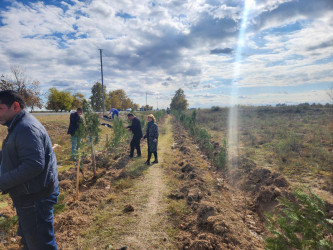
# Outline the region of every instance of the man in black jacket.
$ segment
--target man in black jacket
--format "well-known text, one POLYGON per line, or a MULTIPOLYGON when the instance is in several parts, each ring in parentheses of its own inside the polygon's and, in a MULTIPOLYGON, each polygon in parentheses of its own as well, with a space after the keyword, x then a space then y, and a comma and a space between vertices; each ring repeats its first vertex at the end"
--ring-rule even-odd
POLYGON ((18 235, 22 237, 21 241, 25 249, 57 249, 57 246, 54 235, 53 222, 53 205, 57 203, 58 192, 58 177, 56 156, 53 151, 51 141, 45 129, 37 119, 24 110, 25 103, 22 97, 15 92, 10 90, 0 91, 0 124, 8 127, 8 134, 3 142, 0 154, 0 190, 4 193, 8 193, 11 197, 19 219, 18 235))
POLYGON ((132 122, 131 126, 128 126, 126 127, 127 129, 132 131, 133 135, 133 137, 130 144, 131 149, 130 152, 130 157, 133 157, 134 155, 134 150, 136 147, 137 153, 137 157, 141 157, 140 141, 143 136, 142 131, 140 120, 135 116, 131 113, 130 113, 126 116, 128 116, 128 119, 132 121, 132 122))
POLYGON ((81 108, 77 108, 77 111, 73 113, 70 114, 70 122, 67 134, 70 134, 71 136, 71 145, 72 143, 71 152, 71 160, 75 160, 77 159, 78 143, 78 137, 76 134, 77 129, 78 131, 80 121, 84 122, 83 121, 82 114, 83 113, 81 108))

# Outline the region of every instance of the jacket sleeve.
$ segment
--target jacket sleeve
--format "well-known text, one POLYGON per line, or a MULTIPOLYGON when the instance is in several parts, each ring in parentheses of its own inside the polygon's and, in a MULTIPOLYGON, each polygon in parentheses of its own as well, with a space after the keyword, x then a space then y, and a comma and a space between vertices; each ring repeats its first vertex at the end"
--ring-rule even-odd
POLYGON ((156 124, 154 131, 154 139, 158 139, 159 134, 158 131, 158 127, 156 124))
POLYGON ((22 128, 17 134, 15 139, 16 149, 17 156, 19 160, 19 165, 15 168, 5 173, 0 176, 0 190, 7 190, 31 180, 37 176, 43 171, 45 164, 45 158, 44 137, 40 131, 36 128, 22 128))

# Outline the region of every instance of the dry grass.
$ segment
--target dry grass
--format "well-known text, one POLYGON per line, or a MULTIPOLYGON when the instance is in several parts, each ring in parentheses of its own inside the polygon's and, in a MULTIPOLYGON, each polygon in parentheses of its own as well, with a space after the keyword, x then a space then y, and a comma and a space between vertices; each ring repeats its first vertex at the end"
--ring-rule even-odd
MULTIPOLYGON (((312 107, 294 106, 292 107, 244 107, 239 109, 239 129, 240 153, 255 161, 260 166, 268 167, 281 172, 292 180, 307 183, 311 186, 332 192, 333 182, 333 131, 333 109, 331 106, 323 107, 312 107)), ((214 140, 220 143, 225 138, 227 133, 228 109, 220 109, 219 111, 205 110, 197 110, 197 122, 199 126, 208 129, 214 140)))

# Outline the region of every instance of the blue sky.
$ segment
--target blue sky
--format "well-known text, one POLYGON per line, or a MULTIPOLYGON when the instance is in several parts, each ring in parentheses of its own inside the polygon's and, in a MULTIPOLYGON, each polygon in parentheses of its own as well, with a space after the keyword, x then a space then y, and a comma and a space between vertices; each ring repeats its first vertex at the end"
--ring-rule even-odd
POLYGON ((230 0, 220 1, 216 0, 118 1, 97 0, 35 1, 23 1, 1 0, 0 5, 0 73, 10 79, 12 66, 19 65, 31 79, 40 81, 43 93, 47 93, 48 89, 53 87, 73 93, 80 92, 88 98, 93 84, 97 81, 101 81, 99 49, 103 49, 104 81, 108 91, 121 88, 127 92, 130 98, 141 105, 145 105, 145 93, 148 93, 148 104, 162 108, 168 106, 173 95, 178 88, 183 88, 191 107, 227 106, 234 102, 246 105, 262 105, 282 103, 293 104, 308 102, 325 103, 329 101, 327 91, 333 83, 333 0, 246 0, 248 8, 244 17, 244 1, 230 0), (242 20, 245 26, 240 34, 242 20))

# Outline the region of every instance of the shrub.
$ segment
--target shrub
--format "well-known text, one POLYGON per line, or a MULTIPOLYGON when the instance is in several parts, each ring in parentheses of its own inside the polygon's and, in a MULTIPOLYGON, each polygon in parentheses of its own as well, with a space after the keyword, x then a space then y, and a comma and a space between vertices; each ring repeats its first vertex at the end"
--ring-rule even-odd
POLYGON ((307 191, 303 188, 299 188, 292 192, 294 199, 293 201, 289 200, 286 198, 280 198, 279 201, 282 206, 281 210, 275 210, 275 216, 272 214, 267 214, 268 224, 268 228, 273 236, 265 239, 266 243, 266 249, 332 249, 333 247, 332 239, 333 225, 333 221, 328 219, 325 211, 325 203, 307 187, 307 191))

